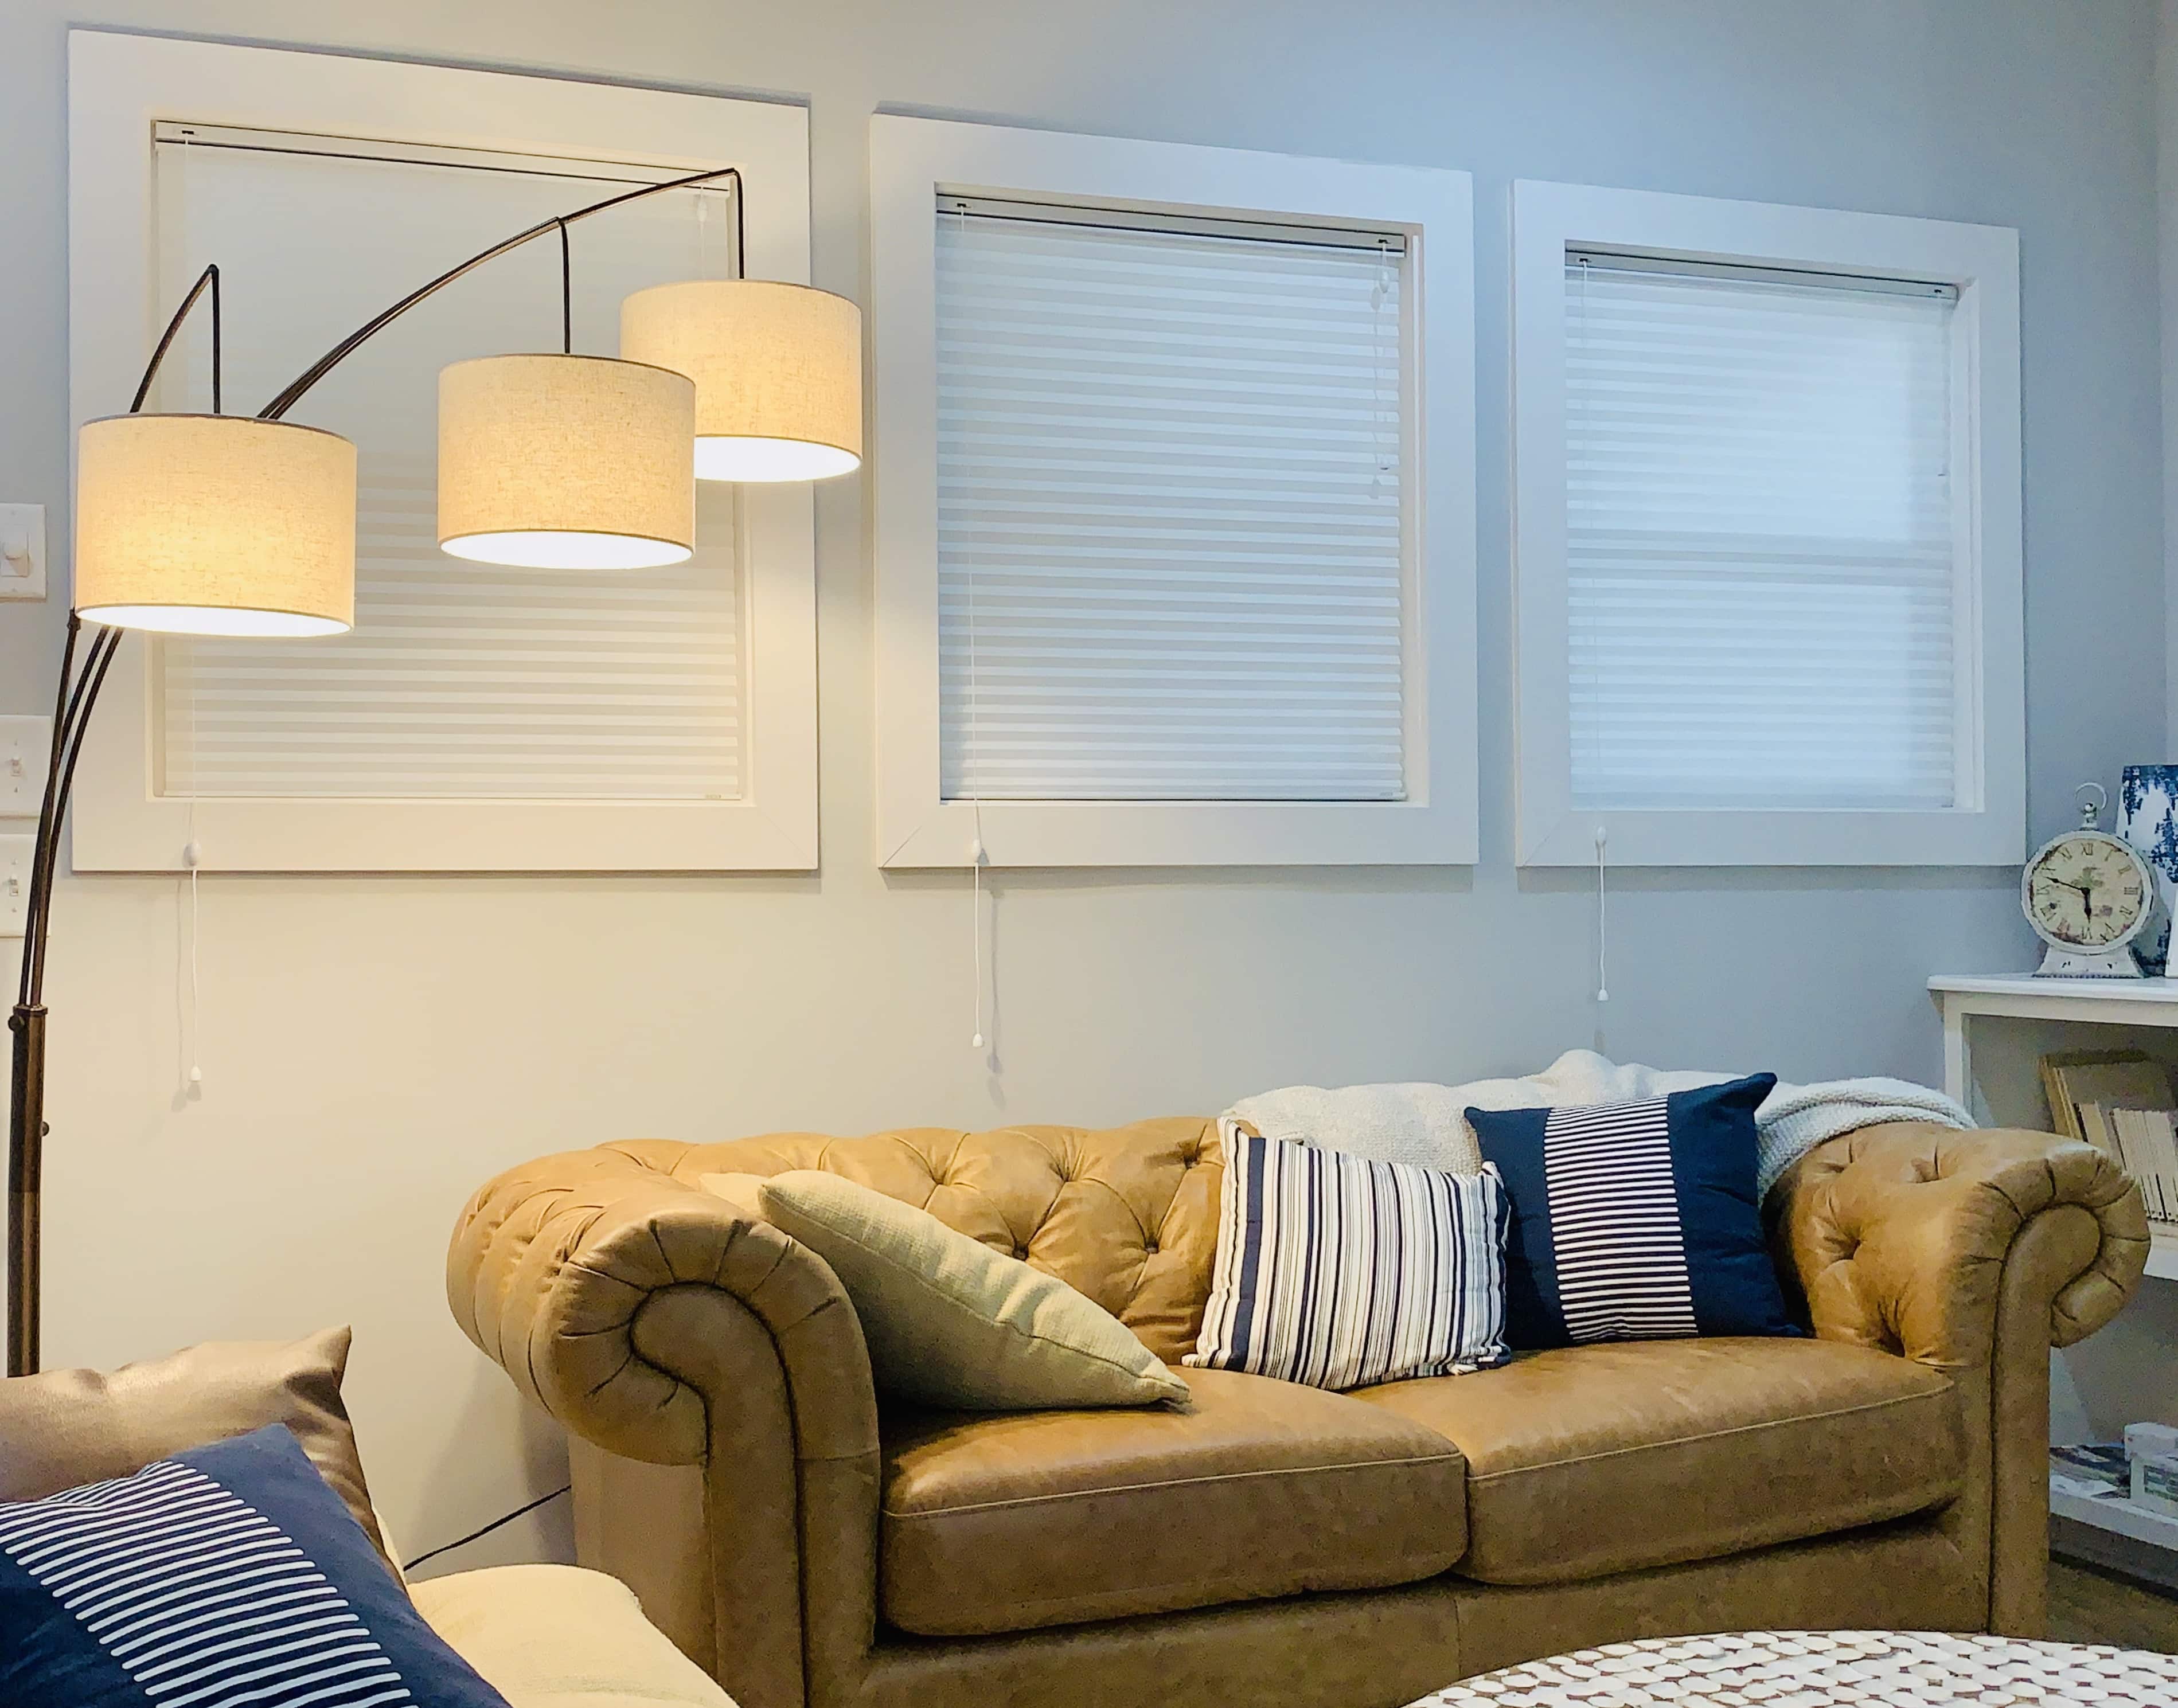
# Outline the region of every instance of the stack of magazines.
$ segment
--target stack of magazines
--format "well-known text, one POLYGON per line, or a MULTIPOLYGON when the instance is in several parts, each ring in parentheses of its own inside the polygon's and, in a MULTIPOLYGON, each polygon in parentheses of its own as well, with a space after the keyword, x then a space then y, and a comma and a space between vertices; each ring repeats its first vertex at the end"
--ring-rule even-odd
POLYGON ((2131 1491, 2131 1473, 2126 1445, 2121 1442, 2052 1447, 2049 1451, 2051 1487, 2056 1492, 2084 1498, 2126 1497, 2131 1491))

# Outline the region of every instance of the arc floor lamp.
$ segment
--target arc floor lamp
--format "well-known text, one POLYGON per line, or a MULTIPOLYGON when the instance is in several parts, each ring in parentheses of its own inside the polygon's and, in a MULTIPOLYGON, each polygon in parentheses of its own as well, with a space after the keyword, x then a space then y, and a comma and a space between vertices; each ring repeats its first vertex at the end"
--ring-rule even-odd
POLYGON ((219 269, 209 266, 184 297, 154 350, 127 414, 85 423, 78 439, 74 589, 33 859, 13 1038, 8 1169, 8 1374, 32 1374, 40 1364, 41 1184, 47 1021, 42 989, 60 835, 85 730, 125 631, 290 637, 340 634, 353 625, 358 453, 346 438, 283 418, 313 386, 381 330, 456 280, 511 250, 556 232, 561 248, 563 349, 462 361, 441 371, 439 409, 439 542, 450 554, 523 567, 610 570, 667 565, 692 555, 696 480, 778 482, 829 479, 861 465, 861 311, 846 299, 804 286, 742 278, 688 281, 638 291, 624 302, 617 359, 572 351, 571 224, 665 191, 732 182, 739 260, 743 226, 742 174, 732 167, 687 175, 618 194, 521 231, 430 281, 343 338, 252 417, 222 413, 219 269), (212 413, 145 412, 155 377, 192 310, 207 298, 211 319, 212 413))

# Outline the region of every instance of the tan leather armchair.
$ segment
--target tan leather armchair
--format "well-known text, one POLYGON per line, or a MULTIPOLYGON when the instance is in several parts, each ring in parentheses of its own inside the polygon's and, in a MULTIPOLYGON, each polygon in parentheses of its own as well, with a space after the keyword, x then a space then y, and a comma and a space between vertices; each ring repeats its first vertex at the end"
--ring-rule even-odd
POLYGON ((449 1299, 465 1332, 570 1432, 579 1559, 622 1578, 655 1622, 747 1708, 933 1708, 958 1704, 1394 1706, 1462 1675, 1601 1641, 1749 1626, 1890 1626, 2037 1633, 2044 1618, 2048 1353, 2108 1322, 2139 1282, 2148 1238, 2138 1192, 2096 1150, 2043 1134, 1886 1125, 1831 1141, 1804 1159, 1770 1195, 1774 1248, 1815 1330, 1813 1340, 1664 1342, 1539 1354, 1502 1370, 1332 1396, 1227 1372, 1194 1372, 1197 1412, 955 1417, 880 1407, 853 1308, 821 1258, 698 1186, 703 1173, 824 1166, 906 1199, 1067 1280, 1118 1315, 1168 1363, 1192 1345, 1207 1289, 1223 1166, 1214 1122, 1181 1117, 1111 1129, 913 1130, 845 1140, 798 1133, 704 1146, 640 1141, 540 1160, 500 1176, 464 1209, 449 1256, 449 1299))

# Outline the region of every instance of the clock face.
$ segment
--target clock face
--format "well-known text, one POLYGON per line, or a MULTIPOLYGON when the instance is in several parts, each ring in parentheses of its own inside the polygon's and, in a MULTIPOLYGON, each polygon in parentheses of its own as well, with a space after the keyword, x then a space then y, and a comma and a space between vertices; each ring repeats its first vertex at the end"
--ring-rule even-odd
POLYGON ((2098 949, 2109 947, 2131 935, 2142 922, 2148 898, 2137 858, 2122 844, 2099 832, 2082 832, 2060 838, 2036 859, 2028 875, 2024 892, 2030 923, 2046 941, 2063 947, 2098 949))

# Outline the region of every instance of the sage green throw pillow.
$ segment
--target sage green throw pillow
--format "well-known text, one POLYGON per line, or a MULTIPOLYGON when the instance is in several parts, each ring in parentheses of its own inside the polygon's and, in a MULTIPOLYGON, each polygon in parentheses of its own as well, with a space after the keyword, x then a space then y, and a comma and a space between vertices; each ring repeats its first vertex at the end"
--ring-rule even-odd
MULTIPOLYGON (((878 1387, 889 1394, 941 1408, 991 1411, 1141 1405, 1186 1399, 1189 1390, 1119 1320, 1065 1283, 955 1231, 923 1210, 822 1170, 796 1170, 764 1178, 756 1192, 763 1217, 823 1257, 839 1276, 862 1322, 878 1387)), ((705 1188, 745 1204, 745 1178, 704 1176, 705 1188)))

